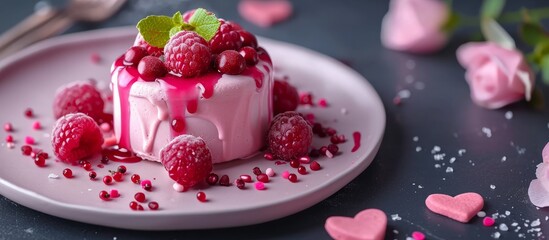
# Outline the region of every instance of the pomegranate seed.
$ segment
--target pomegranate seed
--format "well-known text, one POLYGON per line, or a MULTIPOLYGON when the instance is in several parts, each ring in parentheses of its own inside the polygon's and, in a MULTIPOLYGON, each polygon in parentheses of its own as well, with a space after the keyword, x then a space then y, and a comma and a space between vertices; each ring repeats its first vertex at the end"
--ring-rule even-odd
POLYGON ((252 171, 253 171, 253 172, 256 176, 262 173, 262 172, 259 167, 254 167, 252 171))
POLYGON ((299 166, 298 169, 298 173, 302 175, 308 174, 307 173, 307 171, 305 167, 303 166, 299 166))
POLYGON ((32 147, 27 145, 23 145, 21 148, 22 154, 26 156, 29 156, 32 152, 32 147))
POLYGON ((140 175, 136 174, 133 174, 131 177, 131 181, 134 183, 139 184, 140 182, 140 175))
POLYGON ((310 169, 314 171, 317 171, 321 169, 321 168, 320 164, 316 161, 312 161, 310 165, 310 169))
POLYGON ((44 152, 39 152, 37 156, 37 157, 41 157, 45 159, 48 159, 49 157, 48 153, 44 152))
POLYGON ((336 155, 338 153, 339 149, 339 147, 337 145, 333 144, 329 144, 327 148, 327 150, 331 153, 333 154, 331 155, 336 155))
POLYGON ((11 123, 5 123, 4 125, 4 129, 6 132, 10 132, 13 131, 13 127, 11 123))
POLYGON ((41 127, 41 123, 39 121, 35 121, 32 126, 34 128, 32 129, 39 130, 43 127, 41 127))
POLYGON ((107 191, 103 190, 99 192, 99 195, 100 199, 101 199, 105 201, 109 200, 110 199, 110 195, 107 191))
POLYGON ((330 138, 330 142, 333 144, 338 144, 341 142, 339 142, 340 140, 338 136, 336 135, 332 135, 330 138))
POLYGON ((339 143, 343 143, 346 142, 346 138, 345 135, 341 134, 343 135, 339 135, 338 137, 339 139, 339 143))
POLYGON ((245 60, 246 64, 250 66, 256 65, 258 62, 258 55, 255 49, 251 47, 247 46, 240 48, 239 54, 242 55, 245 60))
POLYGON ((239 178, 238 177, 235 181, 235 186, 236 184, 237 188, 241 189, 245 189, 245 183, 243 179, 239 178))
POLYGON ((113 189, 110 190, 110 195, 112 198, 116 198, 120 196, 119 192, 117 191, 119 190, 113 189))
POLYGON ((294 183, 298 181, 297 176, 297 175, 292 173, 288 175, 288 177, 289 181, 294 183))
POLYGON ((228 175, 224 175, 220 178, 219 183, 220 185, 225 186, 230 186, 230 181, 228 175))
POLYGON ((253 182, 253 181, 250 175, 241 175, 240 178, 241 179, 245 182, 253 182))
POLYGON ((116 182, 120 182, 123 181, 123 174, 119 172, 115 172, 112 176, 113 178, 116 182))
POLYGON ((300 166, 300 162, 297 160, 294 160, 290 161, 290 166, 294 168, 298 168, 300 166))
POLYGON ((110 159, 106 156, 102 156, 101 161, 101 163, 106 164, 108 164, 109 160, 110 159))
POLYGON ((300 95, 300 104, 307 105, 313 105, 313 98, 312 94, 307 92, 308 93, 304 93, 300 95))
POLYGON ((45 166, 45 158, 40 157, 36 156, 38 157, 34 158, 34 162, 36 166, 37 164, 37 166, 41 167, 45 166))
POLYGON ((131 201, 129 205, 129 206, 132 210, 136 210, 138 209, 138 205, 139 205, 137 202, 133 201, 131 201))
POLYGON ((245 70, 246 66, 246 62, 243 56, 238 52, 234 50, 225 50, 218 55, 215 59, 215 67, 220 73, 233 75, 237 75, 241 73, 245 70))
POLYGON ((327 151, 328 150, 326 146, 322 146, 319 151, 320 151, 321 154, 325 156, 327 151))
POLYGON ((214 185, 217 184, 218 180, 219 180, 219 176, 218 175, 214 173, 210 173, 207 179, 207 183, 210 185, 214 185))
POLYGON ((299 162, 302 163, 306 164, 310 162, 311 160, 312 159, 308 156, 304 156, 300 158, 299 157, 299 162))
POLYGON ((143 189, 147 191, 151 191, 152 189, 152 182, 149 180, 143 180, 142 182, 141 180, 141 185, 143 189))
POLYGON ((140 61, 137 67, 142 79, 146 81, 154 81, 158 78, 163 77, 168 73, 168 69, 166 67, 164 63, 160 58, 153 56, 146 56, 140 61))
POLYGON ((201 202, 205 202, 207 201, 206 194, 204 192, 200 191, 201 192, 198 192, 196 196, 199 201, 201 202))
POLYGON ((176 133, 180 133, 184 131, 186 127, 185 120, 181 117, 177 117, 173 119, 171 123, 172 128, 176 133))
POLYGON ((318 149, 314 149, 314 148, 309 152, 309 156, 312 158, 318 158, 320 155, 320 151, 318 149))
POLYGON ((90 180, 95 180, 96 176, 97 178, 97 173, 93 171, 92 171, 88 173, 90 180))
POLYGON ((147 52, 145 48, 138 46, 134 46, 127 50, 127 51, 124 56, 124 63, 127 65, 137 65, 141 59, 147 55, 147 52))
POLYGON ((7 135, 5 140, 7 141, 5 142, 13 142, 13 140, 14 140, 12 135, 7 135))
POLYGON ((30 118, 33 117, 33 110, 31 108, 27 108, 24 112, 24 114, 25 116, 30 118))
POLYGON ((244 30, 240 30, 239 32, 241 41, 242 41, 242 46, 249 46, 253 48, 257 48, 258 46, 257 38, 252 34, 249 32, 244 30))
POLYGON ((264 156, 265 159, 270 160, 274 160, 274 157, 272 153, 265 153, 264 156))
POLYGON ((126 173, 127 169, 124 165, 120 165, 119 167, 118 165, 117 172, 118 172, 122 174, 126 173))
POLYGON ((332 136, 336 135, 337 131, 335 129, 331 128, 327 127, 329 128, 327 128, 324 130, 325 132, 328 136, 332 136))
POLYGON ((146 201, 146 197, 144 193, 140 192, 137 192, 134 196, 135 200, 139 202, 144 202, 146 201))
POLYGON ((73 176, 72 170, 68 168, 65 168, 63 171, 63 176, 65 176, 67 178, 72 178, 73 176))
POLYGON ((324 130, 321 124, 319 123, 314 123, 312 127, 312 129, 313 133, 318 135, 319 134, 322 132, 324 132, 324 130))
POLYGON ((84 169, 88 171, 91 170, 92 166, 90 162, 86 161, 82 166, 84 169))
POLYGON ((264 183, 268 183, 269 181, 269 177, 265 174, 261 174, 257 175, 257 180, 264 183))
POLYGON ((148 205, 149 209, 152 210, 158 210, 159 208, 159 204, 157 202, 153 201, 151 202, 149 202, 148 205))
POLYGON ((103 177, 103 180, 104 184, 108 185, 112 183, 112 177, 108 175, 107 175, 103 177))

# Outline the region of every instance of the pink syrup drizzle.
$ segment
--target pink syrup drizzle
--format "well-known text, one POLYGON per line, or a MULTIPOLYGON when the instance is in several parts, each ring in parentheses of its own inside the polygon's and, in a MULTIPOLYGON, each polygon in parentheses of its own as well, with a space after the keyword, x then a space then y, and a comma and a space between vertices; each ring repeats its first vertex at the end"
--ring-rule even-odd
POLYGON ((114 146, 116 147, 108 148, 103 150, 102 153, 103 156, 108 158, 110 161, 126 163, 136 163, 142 161, 142 158, 139 157, 132 152, 128 150, 121 148, 114 146))
POLYGON ((361 133, 357 131, 358 132, 353 132, 354 145, 351 151, 351 152, 355 152, 356 151, 360 148, 361 144, 360 140, 361 138, 361 133))
MULTIPOLYGON (((216 72, 210 72, 199 77, 182 79, 183 78, 170 74, 157 80, 165 93, 166 91, 168 109, 170 117, 169 122, 178 117, 184 121, 185 119, 185 110, 190 113, 195 113, 198 109, 198 101, 200 97, 207 99, 213 96, 215 86, 223 74, 216 72), (198 88, 198 84, 202 85, 203 92, 198 88)), ((111 74, 117 74, 118 80, 118 91, 120 103, 121 127, 119 146, 131 150, 130 133, 130 112, 129 103, 130 91, 133 84, 140 79, 139 74, 135 67, 125 66, 123 60, 123 55, 115 61, 111 74)), ((263 82, 264 74, 258 69, 258 65, 246 69, 241 75, 251 76, 255 81, 257 89, 263 88, 263 82)), ((261 49, 258 52, 258 58, 272 65, 272 61, 265 50, 261 49)), ((272 84, 269 84, 269 109, 270 107, 269 122, 272 118, 272 84)), ((183 135, 186 131, 177 132, 170 128, 172 137, 183 135)), ((125 161, 117 159, 112 161, 125 161)), ((118 156, 115 153, 114 157, 118 156)))

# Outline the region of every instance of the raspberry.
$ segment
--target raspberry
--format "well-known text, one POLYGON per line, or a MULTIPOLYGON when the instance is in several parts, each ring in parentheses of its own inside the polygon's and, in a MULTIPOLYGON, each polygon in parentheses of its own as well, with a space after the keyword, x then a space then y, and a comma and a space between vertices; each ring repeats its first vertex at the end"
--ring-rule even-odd
POLYGON ((149 44, 145 41, 140 33, 138 33, 134 42, 133 46, 140 46, 146 49, 146 52, 150 55, 158 57, 164 54, 164 49, 162 48, 154 47, 149 44))
POLYGON ((234 50, 226 50, 217 56, 215 61, 215 65, 219 72, 221 73, 233 75, 237 75, 241 73, 245 70, 246 66, 246 62, 243 56, 238 52, 234 50))
POLYGON ((198 183, 205 180, 209 175, 212 170, 212 161, 210 152, 202 138, 197 137, 190 135, 181 135, 175 138, 160 151, 160 159, 165 168, 169 172, 169 176, 178 183, 186 188, 192 187, 198 183))
POLYGON ((210 66, 211 58, 211 53, 207 42, 195 32, 189 31, 181 31, 175 35, 169 40, 164 49, 165 57, 165 63, 169 70, 170 70, 177 74, 180 74, 184 77, 195 77, 207 71, 210 66))
POLYGON ((218 30, 214 36, 209 43, 213 54, 219 54, 226 50, 239 50, 242 44, 238 30, 233 27, 234 25, 221 19, 220 20, 220 26, 218 30))
POLYGON ((82 113, 75 113, 73 114, 68 114, 58 119, 52 133, 52 144, 54 153, 59 160, 70 163, 74 163, 83 158, 91 156, 102 151, 103 137, 100 129, 96 122, 90 117, 82 113))
POLYGON ((91 84, 87 82, 74 82, 60 87, 57 91, 54 99, 53 110, 55 118, 59 118, 67 114, 80 112, 86 114, 97 121, 103 116, 104 102, 99 91, 91 84))
POLYGON ((279 158, 285 160, 292 160, 307 155, 310 146, 312 142, 312 130, 310 126, 303 117, 296 112, 291 111, 283 113, 277 115, 273 120, 270 127, 267 139, 270 151, 279 158))
POLYGON ((274 80, 273 97, 273 110, 275 115, 281 113, 288 111, 295 111, 299 103, 299 95, 296 88, 289 84, 288 82, 284 81, 274 80))

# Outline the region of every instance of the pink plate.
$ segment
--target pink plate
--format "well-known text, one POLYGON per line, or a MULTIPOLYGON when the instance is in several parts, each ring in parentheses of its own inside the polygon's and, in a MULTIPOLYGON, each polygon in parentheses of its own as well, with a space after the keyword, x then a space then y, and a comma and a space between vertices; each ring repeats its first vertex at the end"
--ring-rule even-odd
MULTIPOLYGON (((293 183, 281 177, 283 171, 298 172, 287 164, 276 165, 274 161, 265 160, 261 155, 245 160, 239 160, 215 166, 214 170, 218 175, 226 174, 233 180, 242 174, 252 174, 252 168, 257 166, 264 170, 270 167, 277 173, 266 186, 266 190, 258 191, 249 183, 244 191, 232 186, 201 186, 209 200, 205 203, 197 201, 196 194, 199 190, 195 188, 183 193, 172 190, 172 183, 163 167, 159 163, 145 162, 126 164, 128 171, 124 181, 107 186, 100 180, 91 181, 83 168, 58 162, 51 158, 47 160, 47 167, 38 168, 30 157, 22 155, 20 149, 26 136, 33 136, 37 142, 35 147, 43 149, 52 156, 49 134, 55 121, 52 115, 51 105, 56 88, 65 83, 92 78, 103 84, 109 81, 109 71, 112 61, 129 47, 136 34, 135 29, 126 27, 79 33, 63 36, 42 42, 0 62, 0 101, 3 105, 0 115, 0 123, 12 123, 15 130, 12 134, 15 140, 15 148, 9 149, 3 139, 0 150, 0 194, 22 205, 51 215, 82 222, 121 228, 146 230, 199 229, 239 226, 261 223, 290 215, 307 208, 325 199, 343 187, 369 166, 378 150, 385 127, 385 112, 380 98, 365 78, 336 60, 310 50, 283 42, 260 38, 259 43, 270 52, 276 67, 277 74, 289 76, 289 80, 301 91, 313 92, 316 101, 321 98, 326 98, 329 107, 300 107, 299 111, 303 113, 315 113, 317 121, 334 128, 347 137, 348 141, 340 145, 341 154, 332 159, 322 157, 318 159, 322 170, 298 176, 299 182, 293 183), (145 211, 131 211, 128 205, 137 191, 145 192, 148 200, 159 202, 160 210, 152 211, 144 204, 145 211), (147 192, 129 180, 131 173, 139 173, 142 179, 150 179, 154 187, 153 192, 147 192), (101 201, 98 196, 100 190, 118 189, 122 196, 109 201, 101 201), (354 144, 352 136, 355 131, 361 132, 361 147, 355 152, 350 152, 354 144), (68 167, 73 170, 75 177, 68 180, 62 176, 63 169, 68 167), (23 113, 29 106, 35 111, 35 118, 28 119, 23 113), (43 130, 34 130, 32 126, 37 119, 43 124, 43 130), (50 173, 59 175, 59 179, 49 178, 50 173), (99 56, 101 61, 93 62, 93 55, 99 56)), ((120 163, 111 162, 103 168, 98 167, 99 160, 95 159, 93 166, 99 179, 108 174, 108 170, 115 170, 120 163)), ((329 138, 314 138, 314 147, 329 144, 329 138)))

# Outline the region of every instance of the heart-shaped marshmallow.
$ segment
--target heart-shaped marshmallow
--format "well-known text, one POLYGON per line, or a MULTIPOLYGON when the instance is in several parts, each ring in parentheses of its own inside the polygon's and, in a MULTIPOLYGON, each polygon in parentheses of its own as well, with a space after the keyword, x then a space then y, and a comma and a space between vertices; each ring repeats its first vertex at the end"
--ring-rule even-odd
POLYGON ((354 218, 335 216, 329 217, 326 221, 325 228, 331 237, 338 240, 380 240, 384 239, 387 223, 387 217, 383 211, 376 209, 366 209, 357 214, 354 218))
POLYGON ((476 193, 470 192, 458 195, 454 197, 448 195, 442 194, 433 194, 429 195, 425 201, 427 208, 434 212, 439 214, 461 222, 466 223, 482 209, 484 205, 484 202, 482 196, 476 193))
POLYGON ((280 22, 290 17, 293 11, 291 3, 287 0, 242 0, 239 4, 238 10, 241 16, 248 21, 257 25, 261 27, 269 27, 276 23, 280 22))

